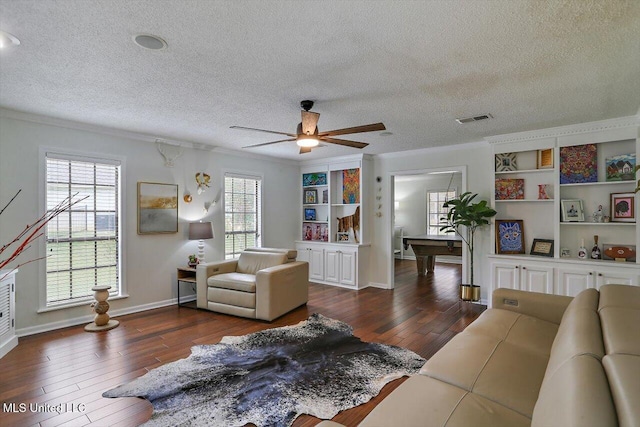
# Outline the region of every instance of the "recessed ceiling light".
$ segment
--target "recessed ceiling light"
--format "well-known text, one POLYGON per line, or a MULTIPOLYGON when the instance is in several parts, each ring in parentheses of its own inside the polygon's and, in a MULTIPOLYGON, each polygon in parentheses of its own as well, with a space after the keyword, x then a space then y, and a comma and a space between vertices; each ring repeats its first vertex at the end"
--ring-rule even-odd
POLYGON ((139 34, 134 37, 134 42, 138 45, 144 48, 152 50, 161 50, 166 49, 168 45, 167 45, 166 41, 161 38, 160 37, 148 34, 139 34))
POLYGON ((16 45, 14 46, 20 45, 20 42, 18 38, 13 35, 4 31, 0 30, 0 49, 2 49, 8 47, 12 45, 16 45))

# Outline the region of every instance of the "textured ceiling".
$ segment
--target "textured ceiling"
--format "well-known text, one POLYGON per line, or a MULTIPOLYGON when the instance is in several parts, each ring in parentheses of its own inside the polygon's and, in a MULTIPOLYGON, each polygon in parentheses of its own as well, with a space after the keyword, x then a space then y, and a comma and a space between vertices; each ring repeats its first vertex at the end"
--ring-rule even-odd
MULTIPOLYGON (((182 141, 241 150, 241 146, 276 140, 278 136, 228 129, 235 125, 293 132, 300 120, 299 103, 303 98, 317 101, 313 111, 320 112, 319 131, 383 121, 392 135, 382 137, 379 132, 351 135, 343 138, 371 143, 363 152, 375 154, 477 141, 486 136, 638 114, 640 106, 640 0, 354 1, 55 0, 0 0, 0 28, 19 37, 21 46, 0 52, 0 107, 140 133, 174 141, 182 141), (168 50, 148 51, 132 43, 134 34, 151 33, 166 39, 168 50), (453 118, 491 113, 494 120, 458 125, 453 118)), ((293 141, 250 150, 255 153, 294 159, 307 159, 357 153, 361 150, 328 145, 301 157, 293 141)))

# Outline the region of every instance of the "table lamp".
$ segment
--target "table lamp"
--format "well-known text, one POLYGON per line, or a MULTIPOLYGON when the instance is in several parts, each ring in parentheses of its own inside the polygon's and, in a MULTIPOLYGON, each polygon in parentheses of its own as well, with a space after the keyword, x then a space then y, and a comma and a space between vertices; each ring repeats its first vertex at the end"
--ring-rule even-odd
POLYGON ((204 257, 205 257, 204 248, 204 239, 212 239, 214 236, 211 222, 194 222, 189 224, 189 240, 198 240, 198 258, 199 262, 203 263, 205 262, 204 257))

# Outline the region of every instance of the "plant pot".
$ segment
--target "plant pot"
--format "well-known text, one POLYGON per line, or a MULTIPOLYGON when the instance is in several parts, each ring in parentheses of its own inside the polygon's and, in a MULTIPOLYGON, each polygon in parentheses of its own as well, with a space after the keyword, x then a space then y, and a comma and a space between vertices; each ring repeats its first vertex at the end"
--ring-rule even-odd
POLYGON ((464 301, 480 301, 481 287, 478 285, 464 284, 460 284, 460 298, 464 301))

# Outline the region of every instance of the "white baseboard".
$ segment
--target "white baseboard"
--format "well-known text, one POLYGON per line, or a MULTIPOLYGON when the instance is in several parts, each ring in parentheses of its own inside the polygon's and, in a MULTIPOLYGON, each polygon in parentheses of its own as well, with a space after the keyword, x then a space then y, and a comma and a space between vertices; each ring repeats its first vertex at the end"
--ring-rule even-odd
POLYGON ((369 282, 368 286, 371 287, 382 289, 386 289, 388 290, 392 288, 387 284, 385 283, 369 282))
POLYGON ((15 336, 0 345, 0 359, 2 358, 14 348, 18 345, 18 338, 19 337, 15 336))
MULTIPOLYGON (((15 334, 19 337, 22 337, 45 332, 92 322, 94 317, 94 314, 87 315, 78 317, 31 327, 17 329, 15 334)), ((126 308, 115 310, 109 310, 109 316, 114 317, 121 316, 173 305, 177 305, 177 298, 172 298, 172 299, 126 308)), ((188 296, 190 297, 181 298, 181 303, 195 300, 195 296, 188 296)))

